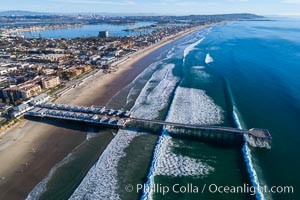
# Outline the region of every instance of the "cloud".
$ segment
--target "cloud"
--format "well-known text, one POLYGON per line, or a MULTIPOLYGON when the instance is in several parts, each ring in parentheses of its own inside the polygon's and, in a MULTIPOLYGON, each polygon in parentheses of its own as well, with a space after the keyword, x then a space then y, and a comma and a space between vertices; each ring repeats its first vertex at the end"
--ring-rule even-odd
POLYGON ((250 0, 228 0, 226 1, 233 2, 248 2, 250 0))
POLYGON ((159 1, 149 1, 149 3, 147 2, 148 5, 155 6, 174 6, 179 8, 182 7, 199 7, 212 6, 216 6, 220 5, 219 3, 215 2, 208 2, 210 1, 204 2, 200 2, 196 0, 190 0, 186 1, 178 0, 161 0, 159 1))
POLYGON ((300 4, 300 0, 284 0, 280 2, 284 3, 295 4, 300 4))
MULTIPOLYGON (((162 6, 175 6, 179 7, 198 6, 202 6, 200 7, 207 6, 219 6, 223 3, 220 1, 214 1, 216 2, 211 1, 207 1, 191 0, 181 1, 183 0, 161 0, 157 1, 152 1, 151 4, 149 0, 149 4, 153 5, 162 6)), ((250 0, 222 0, 224 1, 232 3, 238 3, 247 2, 250 0)))
POLYGON ((133 1, 128 0, 120 1, 110 1, 94 0, 53 0, 56 2, 64 3, 81 4, 87 4, 104 5, 114 5, 123 6, 130 5, 134 5, 137 4, 133 1))

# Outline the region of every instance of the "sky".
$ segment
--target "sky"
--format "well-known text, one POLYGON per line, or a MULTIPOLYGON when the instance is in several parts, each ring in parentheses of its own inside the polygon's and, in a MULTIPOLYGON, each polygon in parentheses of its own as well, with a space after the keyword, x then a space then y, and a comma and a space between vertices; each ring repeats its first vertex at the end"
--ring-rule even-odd
POLYGON ((187 1, 181 0, 0 0, 0 11, 11 10, 18 10, 61 13, 88 12, 98 13, 102 12, 113 13, 142 13, 165 14, 179 15, 196 14, 212 14, 235 13, 251 13, 265 15, 300 15, 300 0, 185 0, 187 1))

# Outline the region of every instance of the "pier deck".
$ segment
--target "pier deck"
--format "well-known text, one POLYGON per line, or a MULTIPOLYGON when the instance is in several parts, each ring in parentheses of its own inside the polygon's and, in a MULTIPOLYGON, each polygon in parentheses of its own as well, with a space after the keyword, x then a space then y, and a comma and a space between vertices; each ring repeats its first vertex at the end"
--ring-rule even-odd
POLYGON ((191 130, 206 132, 206 135, 210 137, 213 136, 217 137, 218 133, 237 136, 243 136, 251 146, 256 147, 265 147, 269 148, 271 143, 272 139, 271 135, 268 130, 254 128, 249 130, 243 130, 235 128, 218 126, 214 126, 194 125, 170 122, 158 120, 140 119, 131 117, 131 112, 124 110, 117 110, 111 109, 104 107, 96 107, 72 106, 68 105, 56 104, 45 103, 36 106, 31 110, 25 113, 25 116, 32 116, 44 118, 51 118, 64 120, 79 121, 96 124, 109 126, 119 128, 133 127, 137 124, 165 126, 166 130, 170 132, 184 132, 186 129, 191 130))

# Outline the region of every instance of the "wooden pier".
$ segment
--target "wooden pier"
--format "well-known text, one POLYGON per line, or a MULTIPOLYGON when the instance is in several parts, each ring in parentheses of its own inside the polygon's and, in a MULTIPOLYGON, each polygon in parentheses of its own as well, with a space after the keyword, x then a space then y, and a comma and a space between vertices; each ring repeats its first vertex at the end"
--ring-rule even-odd
POLYGON ((268 130, 260 129, 241 130, 236 128, 216 126, 209 126, 193 125, 156 120, 141 119, 137 118, 132 118, 130 112, 125 110, 116 110, 103 107, 93 107, 75 106, 45 103, 36 106, 31 110, 25 113, 25 116, 31 116, 43 118, 48 118, 73 121, 77 121, 99 125, 109 126, 115 128, 136 128, 154 130, 160 130, 164 127, 171 135, 181 137, 190 137, 213 141, 228 143, 239 143, 246 140, 248 144, 254 147, 259 147, 270 148, 272 140, 271 135, 268 130))

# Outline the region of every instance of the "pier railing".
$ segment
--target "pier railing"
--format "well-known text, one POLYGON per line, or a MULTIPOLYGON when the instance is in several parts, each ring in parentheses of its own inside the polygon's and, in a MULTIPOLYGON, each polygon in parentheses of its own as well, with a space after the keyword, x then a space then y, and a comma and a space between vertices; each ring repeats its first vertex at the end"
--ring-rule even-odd
POLYGON ((130 111, 122 110, 117 110, 104 107, 93 107, 75 106, 49 103, 45 103, 36 106, 31 110, 25 113, 25 116, 31 116, 43 118, 48 118, 75 121, 80 121, 82 122, 108 126, 116 128, 139 128, 152 130, 165 128, 172 135, 180 134, 184 136, 190 136, 200 138, 207 140, 222 141, 237 141, 246 140, 252 147, 261 147, 270 148, 272 137, 268 130, 262 129, 241 130, 236 128, 217 126, 194 125, 157 120, 141 119, 131 117, 130 111))

